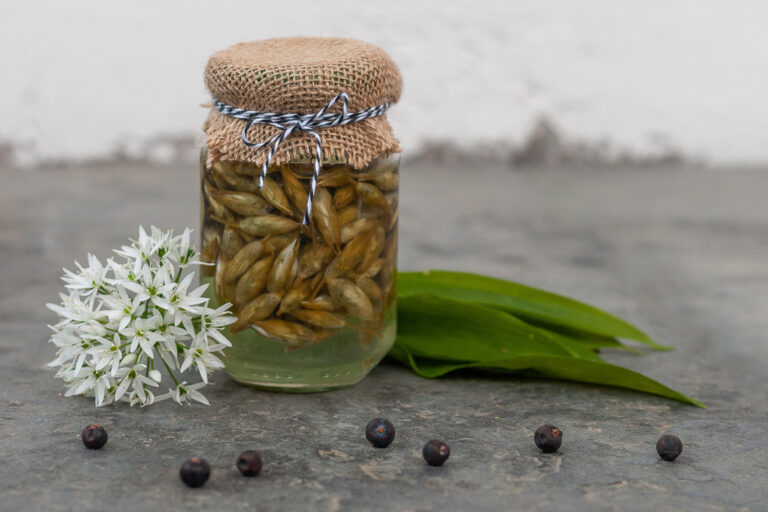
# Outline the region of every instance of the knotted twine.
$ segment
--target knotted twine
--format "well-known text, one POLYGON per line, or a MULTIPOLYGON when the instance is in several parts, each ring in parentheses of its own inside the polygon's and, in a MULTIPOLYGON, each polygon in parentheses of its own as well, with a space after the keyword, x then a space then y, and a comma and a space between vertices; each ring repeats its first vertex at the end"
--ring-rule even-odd
POLYGON ((288 113, 283 114, 268 112, 250 111, 228 105, 214 98, 213 105, 221 114, 246 121, 241 134, 242 141, 246 146, 257 149, 269 147, 269 151, 262 165, 262 170, 259 179, 258 189, 262 190, 270 163, 282 143, 296 131, 303 131, 311 135, 315 140, 315 149, 313 173, 310 184, 303 224, 308 225, 310 221, 311 210, 322 162, 322 140, 320 135, 316 130, 328 127, 340 126, 383 115, 388 109, 390 104, 386 103, 358 112, 348 112, 349 99, 346 92, 341 92, 315 114, 302 114, 288 113), (248 137, 248 131, 254 124, 266 124, 281 130, 278 134, 267 140, 256 143, 250 141, 248 137), (332 113, 328 111, 340 100, 342 101, 342 108, 340 113, 332 113))

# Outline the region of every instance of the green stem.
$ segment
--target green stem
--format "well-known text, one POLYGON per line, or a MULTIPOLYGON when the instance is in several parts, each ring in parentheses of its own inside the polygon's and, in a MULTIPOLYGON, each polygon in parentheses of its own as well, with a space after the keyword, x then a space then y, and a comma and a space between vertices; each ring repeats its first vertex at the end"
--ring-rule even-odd
POLYGON ((167 363, 165 361, 162 356, 159 355, 161 361, 162 361, 166 368, 170 376, 176 385, 179 386, 179 382, 178 381, 175 377, 171 369, 167 363))

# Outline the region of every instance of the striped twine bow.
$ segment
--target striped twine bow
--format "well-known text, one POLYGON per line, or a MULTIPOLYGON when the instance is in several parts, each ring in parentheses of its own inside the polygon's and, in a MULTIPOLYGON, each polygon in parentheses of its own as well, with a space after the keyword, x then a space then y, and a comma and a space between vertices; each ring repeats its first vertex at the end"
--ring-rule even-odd
POLYGON ((250 111, 234 107, 213 98, 213 105, 221 114, 242 120, 247 121, 242 131, 241 136, 243 142, 246 146, 258 149, 267 146, 271 147, 262 166, 262 171, 259 177, 258 189, 262 190, 269 165, 280 145, 284 141, 294 132, 303 131, 311 135, 315 140, 315 147, 314 170, 308 195, 306 210, 302 223, 307 226, 310 221, 311 209, 321 165, 322 154, 321 139, 318 129, 348 124, 383 115, 389 109, 390 103, 384 103, 359 112, 348 112, 349 97, 345 92, 341 92, 319 111, 313 114, 276 113, 256 111, 250 111), (267 124, 279 129, 279 133, 268 140, 258 143, 251 142, 248 138, 247 132, 255 124, 267 124), (340 99, 342 103, 341 112, 335 113, 328 112, 340 99))

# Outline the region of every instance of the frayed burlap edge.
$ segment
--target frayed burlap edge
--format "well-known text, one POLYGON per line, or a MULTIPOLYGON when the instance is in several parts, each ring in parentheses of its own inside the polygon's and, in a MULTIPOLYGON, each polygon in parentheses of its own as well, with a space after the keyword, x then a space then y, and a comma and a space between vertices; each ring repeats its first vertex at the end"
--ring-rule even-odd
MULTIPOLYGON (((376 158, 382 155, 401 151, 398 141, 385 115, 342 126, 323 128, 317 131, 322 138, 323 163, 346 163, 357 169, 363 169, 376 158)), ((270 147, 256 149, 247 146, 242 142, 241 134, 246 122, 219 113, 212 108, 203 127, 206 134, 207 158, 206 165, 210 166, 219 161, 246 161, 262 166, 270 147)), ((315 139, 307 133, 295 132, 281 144, 271 163, 277 165, 299 161, 308 161, 315 157, 315 139)), ((265 141, 279 133, 279 129, 268 125, 253 125, 248 133, 249 141, 265 141)))

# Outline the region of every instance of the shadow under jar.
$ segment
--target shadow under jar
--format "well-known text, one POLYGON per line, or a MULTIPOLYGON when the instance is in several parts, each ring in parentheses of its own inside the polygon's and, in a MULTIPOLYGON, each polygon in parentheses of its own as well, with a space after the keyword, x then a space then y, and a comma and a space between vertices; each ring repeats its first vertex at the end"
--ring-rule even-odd
POLYGON ((322 391, 357 384, 390 350, 396 335, 396 277, 399 163, 399 153, 379 157, 361 171, 344 164, 324 164, 320 172, 309 224, 302 224, 313 168, 309 163, 294 162, 270 167, 262 189, 257 189, 260 167, 248 162, 219 161, 207 168, 205 154, 202 159, 202 254, 204 260, 215 264, 202 269, 213 307, 229 302, 238 321, 229 328, 228 336, 233 345, 226 353, 226 369, 237 382, 274 390, 303 392, 322 391))

